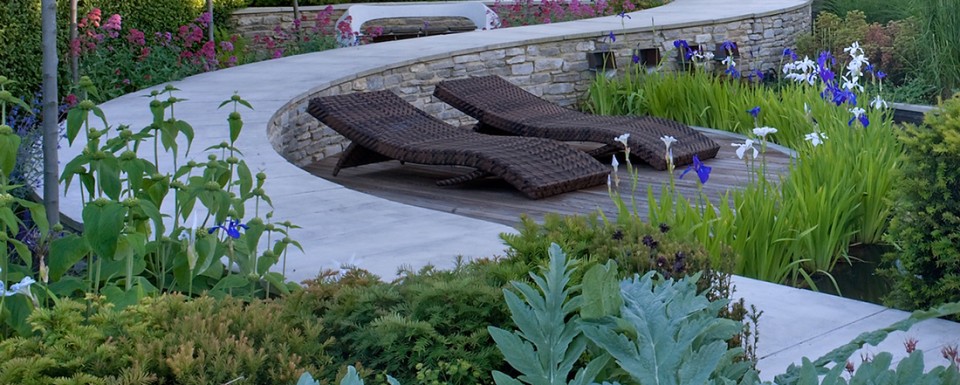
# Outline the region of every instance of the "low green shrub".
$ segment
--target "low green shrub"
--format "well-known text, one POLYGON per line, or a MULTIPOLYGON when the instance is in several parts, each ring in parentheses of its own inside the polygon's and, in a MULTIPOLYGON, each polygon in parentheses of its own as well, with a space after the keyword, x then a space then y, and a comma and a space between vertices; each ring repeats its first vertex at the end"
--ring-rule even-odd
POLYGON ((0 66, 3 70, 3 75, 11 79, 15 79, 19 82, 6 88, 16 94, 31 93, 39 89, 39 85, 41 81, 41 55, 41 34, 36 32, 40 30, 40 2, 31 0, 8 0, 0 4, 0 38, 0 66))
MULTIPOLYGON (((634 216, 619 216, 616 221, 610 221, 595 214, 580 216, 564 216, 548 213, 542 225, 527 217, 522 218, 518 234, 505 233, 500 236, 509 247, 506 264, 518 264, 531 271, 548 259, 547 250, 554 242, 583 262, 588 267, 596 263, 604 263, 608 260, 615 260, 625 271, 641 273, 653 270, 667 277, 680 276, 712 268, 710 258, 701 246, 687 239, 664 224, 657 228, 646 223, 634 216)), ((574 278, 579 282, 579 274, 574 278)))
POLYGON ((73 383, 96 384, 118 383, 123 384, 155 383, 162 384, 220 384, 243 377, 246 383, 268 384, 293 382, 305 371, 324 372, 333 360, 325 353, 331 342, 322 337, 322 327, 313 319, 300 316, 292 302, 258 300, 249 302, 229 297, 219 300, 209 297, 192 299, 179 295, 166 295, 145 300, 138 304, 118 311, 99 297, 83 303, 67 299, 48 309, 38 309, 28 318, 35 334, 0 340, 0 384, 45 385, 68 379, 73 383))
POLYGON ((886 300, 892 305, 908 309, 926 308, 953 301, 960 301, 960 232, 956 231, 960 223, 960 172, 956 169, 960 161, 960 93, 942 104, 938 109, 926 114, 923 125, 907 125, 900 135, 905 147, 904 169, 898 189, 899 194, 889 232, 888 240, 898 248, 889 258, 894 266, 888 272, 896 284, 886 300))
MULTIPOLYGON (((502 359, 485 329, 490 324, 511 324, 500 294, 501 286, 486 278, 490 264, 461 265, 452 271, 436 271, 428 268, 417 273, 409 272, 396 282, 385 283, 362 271, 350 271, 338 279, 322 278, 308 283, 303 291, 289 296, 288 301, 299 302, 309 312, 320 319, 326 337, 336 339, 327 352, 339 362, 360 363, 380 373, 388 373, 406 382, 433 380, 443 383, 488 383, 491 370, 502 367, 502 359)), ((332 366, 330 371, 321 374, 323 379, 333 377, 337 368, 332 366)))

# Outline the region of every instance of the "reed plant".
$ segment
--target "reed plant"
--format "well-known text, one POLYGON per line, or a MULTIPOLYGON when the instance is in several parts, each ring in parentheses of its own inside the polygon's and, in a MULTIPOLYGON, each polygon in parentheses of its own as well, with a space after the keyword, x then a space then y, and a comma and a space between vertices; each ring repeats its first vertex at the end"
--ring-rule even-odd
MULTIPOLYGON (((774 282, 805 281, 813 285, 813 274, 828 274, 840 262, 848 261, 846 253, 850 243, 879 243, 886 228, 892 205, 890 197, 903 150, 897 138, 891 115, 879 98, 872 102, 875 106, 860 110, 853 98, 838 102, 830 94, 841 89, 796 83, 786 83, 777 88, 761 86, 754 82, 718 76, 702 71, 690 73, 647 73, 635 71, 617 79, 598 79, 591 88, 589 105, 596 113, 650 115, 671 118, 691 125, 716 128, 745 134, 766 152, 766 140, 792 148, 796 155, 785 175, 770 177, 765 172, 763 155, 744 164, 752 169, 751 182, 743 189, 729 192, 714 203, 702 196, 692 199, 678 195, 673 179, 656 193, 653 188, 648 189, 650 223, 666 223, 700 241, 716 259, 730 249, 736 254, 733 273, 774 282), (754 129, 760 126, 776 128, 776 132, 759 136, 754 129)), ((868 98, 859 95, 862 106, 868 98)), ((750 158, 750 150, 742 158, 750 158)))

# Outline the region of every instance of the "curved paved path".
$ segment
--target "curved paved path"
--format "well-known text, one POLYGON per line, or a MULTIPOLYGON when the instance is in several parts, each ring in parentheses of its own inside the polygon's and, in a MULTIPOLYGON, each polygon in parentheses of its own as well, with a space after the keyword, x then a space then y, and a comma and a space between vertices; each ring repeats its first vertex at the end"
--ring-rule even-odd
MULTIPOLYGON (((453 265, 454 256, 478 257, 502 254, 503 247, 496 235, 513 228, 400 204, 352 191, 314 176, 289 163, 276 153, 266 136, 266 126, 273 113, 293 98, 364 73, 424 59, 446 57, 481 47, 563 36, 594 36, 621 28, 621 19, 616 16, 572 22, 406 40, 301 55, 202 74, 172 83, 181 90, 175 95, 189 100, 177 105, 177 117, 193 124, 197 134, 193 148, 200 149, 222 142, 227 135, 225 110, 217 110, 218 104, 236 91, 254 105, 255 111, 243 111, 246 128, 238 143, 253 171, 265 170, 268 175, 266 190, 273 197, 277 221, 289 220, 303 227, 291 234, 304 245, 305 253, 294 252, 288 262, 289 278, 296 280, 314 277, 321 268, 335 268, 354 257, 355 264, 389 279, 400 265, 419 267, 429 263, 442 267, 453 265)), ((744 279, 736 279, 741 294, 767 312, 761 320, 761 369, 768 369, 763 377, 770 377, 803 354, 816 355, 849 339, 859 331, 871 330, 903 317, 903 313, 872 305, 744 279)), ((740 16, 746 13, 761 14, 805 4, 808 0, 676 0, 665 6, 634 13, 626 22, 626 28, 649 26, 653 19, 658 26, 688 24, 740 16)), ((112 125, 122 123, 138 129, 149 124, 146 90, 110 101, 101 105, 112 125)), ((910 333, 920 339, 920 348, 928 351, 927 362, 939 364, 939 345, 956 341, 960 328, 952 322, 929 322, 910 333)), ((74 188, 62 201, 63 212, 71 217, 80 218, 78 190, 74 188)), ((71 160, 82 147, 78 145, 61 149, 61 159, 71 160)), ((886 349, 896 351, 902 338, 892 336, 886 349)), ((159 163, 172 164, 168 156, 159 163)), ((194 158, 203 159, 204 155, 194 153, 194 158)))

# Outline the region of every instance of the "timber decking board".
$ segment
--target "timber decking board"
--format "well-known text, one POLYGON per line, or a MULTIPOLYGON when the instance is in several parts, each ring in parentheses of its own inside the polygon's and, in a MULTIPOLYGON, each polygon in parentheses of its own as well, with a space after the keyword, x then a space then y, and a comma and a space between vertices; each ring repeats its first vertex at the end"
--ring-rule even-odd
MULTIPOLYGON (((532 201, 500 179, 487 179, 451 187, 437 187, 435 181, 467 173, 472 169, 452 166, 428 166, 392 161, 344 169, 334 178, 331 173, 339 157, 333 156, 303 168, 315 175, 352 189, 398 202, 513 226, 519 223, 521 214, 525 214, 540 222, 546 213, 573 214, 595 213, 600 208, 610 218, 615 217, 615 207, 608 194, 607 186, 599 186, 532 201)), ((703 162, 714 169, 703 191, 715 203, 725 191, 744 187, 748 182, 748 170, 743 161, 736 158, 732 141, 742 141, 725 134, 705 133, 720 144, 720 151, 716 158, 703 162)), ((644 165, 638 165, 639 180, 636 194, 637 212, 646 219, 647 186, 652 184, 655 194, 659 196, 660 186, 668 182, 668 172, 658 171, 644 165)), ((768 148, 766 156, 768 179, 787 172, 790 160, 788 155, 768 148)), ((692 171, 682 179, 677 178, 686 167, 675 169, 677 191, 688 199, 696 199, 698 189, 695 175, 692 171)), ((624 161, 620 160, 620 191, 628 205, 631 180, 624 161)))

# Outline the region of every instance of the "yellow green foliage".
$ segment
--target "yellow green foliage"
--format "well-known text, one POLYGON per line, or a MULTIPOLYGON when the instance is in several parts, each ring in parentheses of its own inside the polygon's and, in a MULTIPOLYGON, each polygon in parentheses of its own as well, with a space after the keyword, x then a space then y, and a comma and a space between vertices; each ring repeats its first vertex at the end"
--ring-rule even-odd
POLYGON ((64 300, 52 308, 37 310, 28 318, 36 334, 27 338, 18 337, 0 341, 0 383, 9 384, 49 384, 53 383, 106 384, 218 384, 242 377, 252 384, 294 383, 304 371, 319 372, 331 361, 324 353, 328 344, 320 338, 321 326, 293 314, 282 302, 258 300, 248 303, 232 298, 219 300, 209 297, 190 299, 180 295, 164 295, 118 311, 97 299, 86 302, 64 300))

